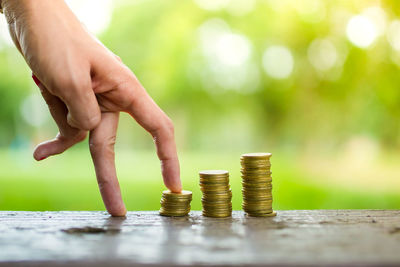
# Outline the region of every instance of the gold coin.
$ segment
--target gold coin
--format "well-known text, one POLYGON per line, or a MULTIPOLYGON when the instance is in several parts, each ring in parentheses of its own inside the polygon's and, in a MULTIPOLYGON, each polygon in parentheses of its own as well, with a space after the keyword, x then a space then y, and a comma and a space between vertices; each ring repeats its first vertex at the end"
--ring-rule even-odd
POLYGON ((262 172, 258 173, 242 173, 241 175, 242 179, 272 179, 272 172, 267 172, 261 173, 262 172))
POLYGON ((256 175, 254 176, 263 175, 271 175, 272 173, 270 169, 271 168, 264 168, 266 169, 258 168, 259 169, 254 168, 252 169, 241 169, 240 171, 242 175, 256 175))
POLYGON ((248 187, 252 188, 257 187, 272 187, 272 181, 271 181, 267 179, 262 179, 257 180, 257 179, 252 180, 242 179, 242 186, 244 187, 248 187))
POLYGON ((231 217, 232 213, 231 211, 227 211, 229 212, 217 213, 209 213, 203 212, 202 215, 206 217, 221 218, 227 217, 231 217))
POLYGON ((272 192, 272 179, 271 164, 270 159, 272 155, 271 153, 248 153, 242 155, 240 158, 240 162, 242 167, 240 171, 242 179, 242 194, 243 198, 242 207, 245 212, 250 216, 255 216, 259 217, 264 216, 273 216, 277 214, 273 212, 272 205, 273 201, 272 192))
POLYGON ((270 166, 271 166, 271 162, 268 160, 255 160, 243 159, 244 158, 240 159, 240 164, 241 162, 242 167, 245 167, 253 165, 270 166))
POLYGON ((272 203, 272 196, 269 196, 270 199, 267 199, 267 197, 263 199, 253 198, 254 199, 248 198, 242 202, 250 204, 255 204, 260 205, 268 203, 272 203))
POLYGON ((242 207, 244 211, 249 212, 254 212, 263 213, 270 212, 274 209, 272 209, 272 205, 253 206, 242 204, 242 207))
POLYGON ((228 181, 229 181, 229 176, 222 177, 220 176, 214 176, 204 177, 200 176, 199 181, 208 183, 213 182, 222 183, 228 181))
POLYGON ((213 204, 202 202, 203 208, 205 210, 222 210, 231 209, 232 205, 231 205, 228 203, 211 203, 213 204))
POLYGON ((245 186, 251 187, 255 187, 259 186, 261 187, 272 186, 272 180, 268 179, 256 179, 252 180, 246 179, 242 179, 242 181, 241 183, 243 187, 247 187, 245 186))
POLYGON ((169 191, 171 190, 166 190, 162 192, 162 197, 160 202, 161 206, 160 211, 159 209, 159 214, 163 216, 183 216, 187 215, 190 211, 191 208, 190 203, 192 199, 192 192, 184 190, 183 189, 180 193, 176 193, 169 191))
POLYGON ((241 164, 241 168, 244 169, 261 168, 269 168, 271 167, 271 163, 268 161, 245 161, 241 160, 240 162, 241 164))
POLYGON ((175 193, 170 191, 171 190, 166 190, 162 192, 163 196, 166 197, 183 198, 187 198, 192 196, 192 192, 190 191, 183 190, 179 193, 175 193))
POLYGON ((231 212, 227 213, 218 214, 214 214, 204 213, 203 211, 203 216, 207 217, 218 218, 222 218, 231 217, 231 212))
POLYGON ((265 213, 269 213, 273 212, 273 211, 272 207, 268 207, 260 208, 257 209, 244 206, 243 205, 243 209, 246 213, 259 214, 265 213))
POLYGON ((219 176, 200 176, 202 175, 199 176, 200 180, 209 181, 215 181, 213 180, 222 181, 229 180, 229 175, 219 176))
POLYGON ((272 187, 256 187, 252 188, 248 187, 243 187, 242 189, 242 193, 247 195, 258 194, 272 194, 272 187))
POLYGON ((208 213, 225 213, 230 212, 232 211, 232 207, 228 206, 230 207, 218 208, 203 208, 203 212, 208 213))
POLYGON ((228 184, 220 185, 216 184, 214 185, 210 185, 200 184, 202 191, 220 191, 218 192, 229 191, 230 189, 230 185, 228 184))
POLYGON ((230 188, 229 183, 225 184, 199 184, 202 191, 228 191, 231 187, 230 188))
POLYGON ((232 209, 232 205, 231 201, 232 197, 232 192, 229 183, 229 172, 222 170, 209 170, 205 171, 199 171, 200 181, 200 187, 203 194, 202 200, 203 214, 205 216, 218 218, 231 216, 232 209))
POLYGON ((187 213, 173 213, 161 211, 159 211, 159 213, 161 216, 174 217, 182 217, 187 216, 189 212, 187 213))
POLYGON ((184 215, 188 214, 190 212, 189 208, 188 210, 179 210, 179 211, 163 209, 160 209, 160 214, 175 216, 184 215))
POLYGON ((246 153, 241 155, 241 157, 246 158, 264 158, 268 159, 273 155, 270 153, 261 152, 258 152, 254 153, 246 153))
POLYGON ((247 200, 242 203, 245 207, 257 209, 260 208, 271 207, 273 201, 271 200, 265 200, 261 202, 262 201, 247 201, 247 200))
POLYGON ((242 181, 242 187, 246 189, 254 190, 259 189, 263 189, 268 188, 268 189, 272 188, 272 184, 271 181, 266 181, 254 180, 252 181, 248 180, 244 180, 246 181, 242 181))
POLYGON ((203 210, 208 211, 226 210, 231 210, 232 208, 232 206, 227 203, 219 205, 208 205, 204 203, 202 203, 203 205, 203 210))
POLYGON ((178 212, 182 212, 189 211, 191 207, 189 206, 191 205, 183 207, 177 207, 179 208, 175 207, 167 206, 163 206, 159 209, 165 210, 163 211, 178 212))
POLYGON ((246 179, 242 179, 242 181, 241 183, 243 187, 247 187, 245 186, 251 187, 255 187, 259 186, 261 187, 272 186, 272 180, 268 179, 256 179, 252 180, 246 179))
POLYGON ((272 195, 267 195, 265 196, 243 196, 243 202, 262 201, 271 200, 273 200, 273 199, 272 195))
POLYGON ((209 185, 211 186, 216 185, 228 185, 229 183, 229 179, 225 180, 209 180, 207 181, 200 179, 200 186, 203 185, 207 185, 205 186, 209 185))
POLYGON ((165 199, 171 201, 188 201, 192 200, 192 196, 190 195, 185 197, 181 197, 179 195, 178 197, 170 195, 162 195, 162 199, 165 199))
POLYGON ((206 200, 207 201, 229 201, 233 198, 232 197, 231 195, 220 195, 216 196, 208 195, 203 195, 202 199, 206 200))
POLYGON ((242 195, 245 196, 259 196, 268 195, 272 195, 272 189, 270 188, 271 189, 255 190, 250 190, 243 188, 242 191, 242 195))
POLYGON ((253 173, 251 174, 241 174, 241 178, 246 180, 254 180, 258 179, 265 180, 271 180, 272 178, 272 173, 261 173, 255 174, 257 173, 253 173))
POLYGON ((168 208, 181 209, 186 208, 190 206, 190 203, 176 204, 177 203, 160 202, 161 206, 162 207, 166 208, 167 206, 168 208))
POLYGON ((165 210, 163 211, 175 212, 179 213, 188 211, 190 210, 190 206, 177 208, 175 207, 163 206, 159 209, 165 210))
POLYGON ((270 212, 272 213, 247 213, 248 216, 255 217, 273 217, 277 215, 278 214, 274 211, 270 212))
POLYGON ((203 196, 204 196, 208 195, 206 196, 215 197, 213 196, 217 197, 232 196, 232 192, 230 188, 229 190, 220 191, 210 192, 203 192, 203 196))
POLYGON ((207 177, 210 176, 224 176, 229 175, 229 172, 225 170, 202 170, 204 171, 200 171, 199 174, 201 176, 207 177))
POLYGON ((232 195, 221 195, 217 196, 203 195, 202 200, 209 201, 231 201, 232 197, 232 195))

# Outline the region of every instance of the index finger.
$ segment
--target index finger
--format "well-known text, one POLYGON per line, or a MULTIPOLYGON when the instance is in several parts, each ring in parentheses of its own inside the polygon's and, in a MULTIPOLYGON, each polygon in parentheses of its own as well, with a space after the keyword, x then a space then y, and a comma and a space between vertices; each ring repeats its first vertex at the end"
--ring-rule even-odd
POLYGON ((167 188, 174 192, 179 192, 182 190, 182 186, 180 178, 180 169, 174 134, 174 127, 171 120, 160 108, 148 94, 138 81, 135 81, 131 84, 127 84, 122 86, 130 86, 130 88, 124 88, 131 92, 130 104, 126 111, 146 130, 151 134, 155 143, 157 151, 157 154, 161 164, 161 169, 164 182, 167 188))

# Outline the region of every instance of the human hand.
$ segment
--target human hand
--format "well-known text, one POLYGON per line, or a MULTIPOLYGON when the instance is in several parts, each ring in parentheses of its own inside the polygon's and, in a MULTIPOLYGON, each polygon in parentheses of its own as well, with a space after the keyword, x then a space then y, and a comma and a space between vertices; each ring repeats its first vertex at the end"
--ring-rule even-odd
POLYGON ((181 188, 179 165, 174 138, 173 123, 151 98, 132 72, 112 53, 97 40, 87 32, 62 0, 21 0, 17 1, 3 0, 2 5, 9 24, 10 33, 16 45, 37 78, 36 80, 53 117, 58 125, 60 132, 55 139, 41 144, 35 149, 34 158, 39 160, 61 153, 76 143, 85 139, 87 131, 90 131, 89 144, 101 193, 107 210, 113 215, 124 215, 126 211, 121 196, 115 170, 114 157, 114 146, 119 112, 127 112, 145 129, 152 135, 155 142, 165 184, 171 191, 179 192, 181 188))

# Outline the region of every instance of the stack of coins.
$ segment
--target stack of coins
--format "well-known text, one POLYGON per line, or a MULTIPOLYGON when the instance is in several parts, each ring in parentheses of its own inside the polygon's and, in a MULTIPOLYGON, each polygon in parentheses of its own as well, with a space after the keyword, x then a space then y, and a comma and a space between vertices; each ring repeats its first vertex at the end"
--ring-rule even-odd
POLYGON ((232 205, 231 201, 232 197, 232 194, 229 183, 229 172, 222 170, 208 170, 199 172, 200 178, 200 186, 203 193, 202 201, 203 211, 202 210, 203 216, 211 217, 215 217, 219 218, 231 216, 232 212, 232 205))
POLYGON ((272 208, 272 188, 271 165, 270 161, 271 153, 250 153, 246 154, 243 154, 240 159, 242 168, 241 168, 243 200, 242 207, 245 212, 250 216, 275 216, 276 214, 272 208))
POLYGON ((164 216, 186 216, 190 211, 191 206, 190 205, 192 198, 192 192, 183 190, 179 193, 172 193, 171 191, 167 190, 162 192, 162 198, 160 202, 161 206, 159 213, 164 216))

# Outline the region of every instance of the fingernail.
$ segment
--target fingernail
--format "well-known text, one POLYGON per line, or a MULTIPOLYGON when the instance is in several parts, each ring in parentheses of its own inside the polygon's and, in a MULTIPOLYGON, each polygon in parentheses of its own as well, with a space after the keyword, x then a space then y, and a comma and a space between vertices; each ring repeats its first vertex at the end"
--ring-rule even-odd
POLYGON ((33 74, 32 73, 32 77, 36 85, 39 86, 41 84, 37 77, 33 74))

